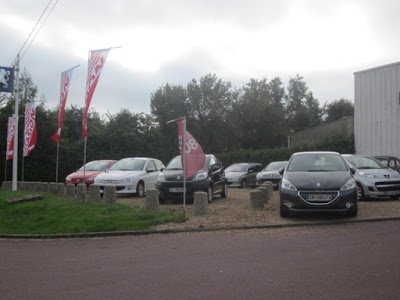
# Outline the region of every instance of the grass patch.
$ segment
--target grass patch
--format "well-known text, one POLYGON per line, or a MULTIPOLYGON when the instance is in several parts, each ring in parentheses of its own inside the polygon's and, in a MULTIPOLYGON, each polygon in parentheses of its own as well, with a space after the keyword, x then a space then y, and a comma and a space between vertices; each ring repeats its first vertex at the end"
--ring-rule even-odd
POLYGON ((183 214, 179 213, 163 212, 150 212, 138 207, 132 207, 122 204, 88 203, 83 203, 48 193, 39 193, 43 196, 43 200, 13 204, 7 204, 7 199, 30 195, 26 192, 12 191, 0 191, 0 233, 5 234, 48 234, 71 233, 102 232, 140 230, 145 230, 154 225, 172 222, 184 222, 185 218, 183 214))

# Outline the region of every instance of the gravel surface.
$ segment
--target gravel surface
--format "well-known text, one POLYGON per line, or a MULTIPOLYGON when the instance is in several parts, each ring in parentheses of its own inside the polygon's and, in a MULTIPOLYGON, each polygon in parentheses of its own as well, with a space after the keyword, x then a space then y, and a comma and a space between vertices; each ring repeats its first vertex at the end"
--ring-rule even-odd
MULTIPOLYGON (((275 190, 273 196, 268 202, 263 209, 255 210, 251 208, 250 201, 250 193, 251 189, 229 188, 228 198, 214 197, 213 202, 207 206, 207 214, 204 216, 193 216, 193 204, 186 204, 185 214, 188 219, 185 223, 170 223, 154 226, 152 230, 180 229, 221 228, 270 225, 275 224, 280 224, 313 222, 347 220, 356 220, 400 217, 400 200, 375 199, 359 202, 358 207, 358 216, 354 218, 345 217, 341 215, 334 214, 302 215, 284 219, 279 216, 279 194, 275 190)), ((134 198, 118 198, 117 202, 134 206, 144 206, 144 198, 132 197, 134 198)), ((183 211, 183 203, 168 203, 160 205, 160 209, 164 211, 180 212, 183 211)))

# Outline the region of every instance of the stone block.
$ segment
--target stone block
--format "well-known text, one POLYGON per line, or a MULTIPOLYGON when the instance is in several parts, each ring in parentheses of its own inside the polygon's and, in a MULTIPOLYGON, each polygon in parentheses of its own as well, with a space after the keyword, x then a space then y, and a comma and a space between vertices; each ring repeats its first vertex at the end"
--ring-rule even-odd
POLYGON ((263 192, 259 190, 255 189, 257 190, 252 190, 250 193, 250 203, 252 208, 255 209, 262 209, 264 206, 264 199, 263 192))
POLYGON ((76 186, 76 192, 75 197, 77 201, 79 201, 84 202, 86 198, 87 190, 86 184, 82 183, 76 186))
POLYGON ((75 190, 76 192, 75 185, 73 184, 67 184, 65 188, 65 196, 67 196, 69 198, 75 198, 75 190))
POLYGON ((2 184, 2 189, 5 190, 11 190, 12 188, 12 182, 10 181, 3 181, 2 184))
POLYGON ((102 201, 106 203, 112 204, 116 202, 116 190, 115 186, 105 186, 104 188, 102 201))
POLYGON ((144 209, 147 210, 154 211, 158 211, 159 209, 159 191, 156 189, 148 189, 146 192, 144 204, 144 209))
POLYGON ((207 193, 205 192, 199 191, 194 193, 194 214, 195 216, 199 216, 206 215, 207 213, 208 204, 208 200, 207 193))
POLYGON ((263 193, 264 203, 265 205, 268 201, 268 187, 264 186, 260 186, 256 189, 262 192, 263 193))
POLYGON ((89 186, 89 189, 87 201, 90 202, 99 202, 101 201, 100 190, 100 186, 98 186, 93 184, 89 186))
POLYGON ((55 194, 57 193, 57 186, 55 182, 50 182, 49 185, 49 192, 55 194))
POLYGON ((41 188, 40 186, 41 192, 48 192, 49 190, 49 183, 47 182, 41 182, 41 188))
POLYGON ((57 183, 57 195, 64 196, 65 196, 66 191, 65 184, 63 183, 57 183))

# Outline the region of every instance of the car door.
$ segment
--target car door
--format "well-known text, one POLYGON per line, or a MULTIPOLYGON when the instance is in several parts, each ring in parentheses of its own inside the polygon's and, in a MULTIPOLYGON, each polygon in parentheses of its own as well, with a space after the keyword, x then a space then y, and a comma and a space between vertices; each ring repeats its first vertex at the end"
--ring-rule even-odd
POLYGON ((399 172, 400 172, 400 160, 397 158, 392 159, 394 160, 395 166, 394 168, 399 172))
POLYGON ((148 189, 153 189, 155 188, 155 184, 157 180, 159 172, 157 169, 155 164, 153 160, 148 160, 145 168, 146 174, 144 175, 145 187, 146 191, 148 189))
POLYGON ((247 176, 246 174, 248 185, 251 186, 255 186, 256 184, 256 174, 257 174, 255 170, 255 166, 254 164, 250 164, 247 170, 247 176))

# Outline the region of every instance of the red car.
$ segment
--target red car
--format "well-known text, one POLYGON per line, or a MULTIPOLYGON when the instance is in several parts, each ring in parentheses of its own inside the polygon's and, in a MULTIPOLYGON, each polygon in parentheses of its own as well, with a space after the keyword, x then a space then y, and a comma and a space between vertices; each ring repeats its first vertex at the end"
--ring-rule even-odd
POLYGON ((101 173, 108 169, 118 161, 116 160, 95 160, 97 161, 93 161, 86 163, 86 165, 81 167, 81 168, 67 176, 65 182, 67 184, 75 184, 75 185, 83 183, 84 170, 85 168, 85 182, 88 186, 94 182, 94 178, 101 173))

